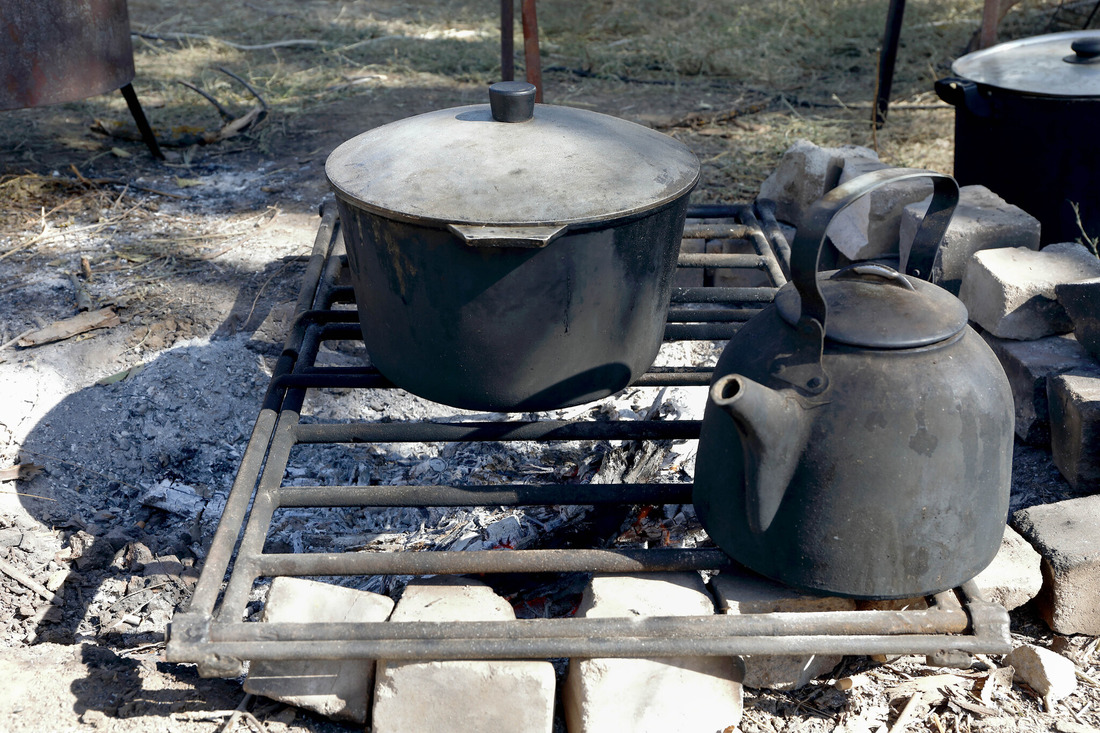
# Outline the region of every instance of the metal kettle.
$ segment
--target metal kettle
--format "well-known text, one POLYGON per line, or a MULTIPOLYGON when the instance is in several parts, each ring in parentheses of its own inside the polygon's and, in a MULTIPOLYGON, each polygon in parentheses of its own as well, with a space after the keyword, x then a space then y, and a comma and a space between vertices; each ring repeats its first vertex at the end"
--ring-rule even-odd
POLYGON ((950 176, 911 169, 888 169, 858 177, 833 190, 810 208, 792 246, 791 281, 778 292, 775 302, 747 322, 730 341, 716 365, 698 447, 693 498, 702 525, 720 548, 745 566, 789 586, 857 598, 903 598, 944 591, 972 578, 992 560, 1000 545, 1008 510, 1013 440, 1012 397, 1004 371, 988 346, 967 324, 967 308, 950 293, 920 278, 928 274, 958 199, 958 186, 950 176), (838 212, 881 185, 919 177, 931 177, 935 192, 918 230, 905 274, 879 264, 859 263, 835 272, 816 272, 827 226, 838 212))

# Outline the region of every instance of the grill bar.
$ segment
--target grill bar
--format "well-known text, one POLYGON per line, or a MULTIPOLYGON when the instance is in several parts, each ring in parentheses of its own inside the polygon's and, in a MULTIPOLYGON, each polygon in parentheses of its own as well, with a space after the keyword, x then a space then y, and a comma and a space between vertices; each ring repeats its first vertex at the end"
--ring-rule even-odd
MULTIPOLYGON (((347 261, 334 205, 325 205, 288 338, 275 368, 189 608, 174 617, 168 647, 169 660, 195 662, 204 676, 236 676, 244 660, 381 658, 394 659, 472 659, 583 656, 642 657, 756 654, 903 654, 999 653, 1008 651, 1008 618, 1002 607, 983 602, 972 583, 933 598, 931 608, 919 611, 873 611, 662 618, 592 619, 573 618, 461 623, 274 624, 243 621, 250 594, 259 579, 277 576, 346 576, 526 573, 657 572, 695 570, 743 573, 718 549, 562 549, 396 552, 296 553, 263 552, 275 514, 280 508, 399 507, 684 504, 691 501, 691 483, 435 485, 377 486, 283 486, 283 477, 295 445, 318 445, 500 441, 607 441, 686 440, 698 437, 701 423, 693 420, 462 420, 413 422, 302 423, 300 413, 308 389, 397 389, 373 368, 316 366, 317 353, 324 341, 361 341, 352 288, 339 284, 347 261)), ((690 207, 684 238, 748 241, 757 254, 681 254, 681 268, 739 268, 765 271, 775 287, 674 287, 665 340, 723 340, 772 300, 788 269, 789 248, 766 202, 750 205, 690 207)), ((653 368, 634 383, 636 387, 706 386, 712 377, 709 366, 684 365, 653 368)))

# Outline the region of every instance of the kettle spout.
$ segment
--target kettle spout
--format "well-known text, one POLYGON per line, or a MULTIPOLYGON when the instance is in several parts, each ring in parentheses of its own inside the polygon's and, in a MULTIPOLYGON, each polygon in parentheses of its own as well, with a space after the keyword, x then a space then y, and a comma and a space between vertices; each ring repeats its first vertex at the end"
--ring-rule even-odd
POLYGON ((779 391, 768 388, 741 375, 731 374, 716 380, 709 391, 712 402, 731 416, 740 435, 744 454, 747 522, 752 532, 761 533, 767 530, 776 514, 797 467, 809 432, 810 421, 803 406, 792 391, 779 391))

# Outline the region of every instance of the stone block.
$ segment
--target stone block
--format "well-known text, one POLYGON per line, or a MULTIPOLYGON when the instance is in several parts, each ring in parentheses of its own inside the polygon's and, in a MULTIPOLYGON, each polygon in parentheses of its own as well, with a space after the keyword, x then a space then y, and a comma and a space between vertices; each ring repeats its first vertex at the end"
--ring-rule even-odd
MULTIPOLYGON (((855 601, 850 599, 804 593, 746 571, 745 573, 722 573, 711 581, 721 610, 728 614, 787 612, 849 611, 857 609, 855 601)), ((817 677, 830 671, 842 660, 841 656, 819 655, 751 655, 744 657, 745 671, 744 686, 755 688, 789 690, 804 686, 817 677)))
POLYGON ((1026 442, 1038 445, 1050 445, 1050 426, 1047 382, 1051 377, 1064 373, 1100 375, 1100 367, 1071 335, 1052 336, 1031 341, 1019 341, 999 338, 983 332, 983 337, 999 360, 1008 378, 1013 393, 1016 435, 1026 442))
POLYGON ((1044 585, 1038 599, 1040 613, 1051 628, 1061 634, 1077 634, 1100 635, 1100 561, 1100 494, 1048 504, 1033 506, 1014 513, 1012 524, 1041 554, 1044 585))
MULTIPOLYGON (((245 692, 270 698, 333 718, 362 724, 366 722, 374 673, 374 660, 292 660, 288 661, 253 661, 243 685, 245 692)), ((381 622, 387 619, 394 606, 392 599, 382 595, 300 578, 278 577, 272 581, 262 618, 262 622, 381 622)))
MULTIPOLYGON (((528 731, 549 733, 552 729, 556 679, 553 667, 548 661, 525 661, 521 660, 405 662, 378 660, 372 722, 373 733, 402 733, 413 730, 467 732, 528 731)), ((411 582, 405 589, 390 618, 390 622, 508 620, 516 618, 511 606, 486 585, 470 579, 440 576, 411 582)))
MULTIPOLYGON (((960 200, 934 261, 931 280, 954 294, 959 294, 963 278, 973 254, 978 251, 1006 247, 1024 247, 1034 250, 1039 248, 1040 226, 1038 220, 1017 207, 1009 204, 984 186, 974 185, 960 188, 960 200)), ((905 206, 899 229, 899 249, 901 268, 905 268, 917 228, 927 208, 928 200, 905 206)))
POLYGON ((1013 667, 1015 680, 1024 682, 1043 697, 1048 710, 1051 705, 1073 693, 1077 688, 1076 665, 1070 660, 1051 650, 1030 644, 1024 644, 1017 647, 1003 659, 1003 664, 1013 667))
POLYGON ((1030 544, 1011 527, 1006 527, 999 550, 991 564, 975 577, 974 581, 986 599, 1001 604, 1007 610, 1012 610, 1026 603, 1038 595, 1042 587, 1041 557, 1030 544))
MULTIPOLYGON (((599 733, 612 730, 653 733, 716 731, 738 726, 742 713, 742 671, 739 659, 726 657, 687 657, 654 659, 572 659, 562 697, 569 733, 599 733)), ((583 617, 693 616, 714 614, 714 603, 697 573, 656 573, 635 575, 595 575, 586 588, 576 615, 583 617)))
MULTIPOLYGON (((851 261, 882 259, 897 259, 899 252, 900 225, 903 212, 907 205, 923 201, 933 193, 931 180, 911 180, 886 185, 862 197, 835 216, 828 229, 827 233, 836 249, 851 261)), ((838 183, 844 183, 861 175, 892 167, 875 159, 855 157, 845 159, 838 183)))
POLYGON ((1057 284, 1075 282, 1100 275, 1100 261, 1081 245, 1074 243, 1051 244, 1039 252, 1023 247, 1000 248, 975 253, 967 269, 959 295, 969 312, 969 317, 995 336, 1020 340, 1031 340, 1054 334, 1073 331, 1073 323, 1056 297, 1057 284))
POLYGON ((838 184, 845 159, 862 158, 877 160, 878 156, 873 150, 859 146, 847 145, 836 148, 823 148, 805 140, 797 140, 784 154, 778 166, 761 185, 759 197, 774 201, 776 205, 776 219, 797 226, 801 223, 802 212, 838 184))
POLYGON ((1100 375, 1061 374, 1048 381, 1051 430, 1051 446, 1054 463, 1073 488, 1100 489, 1100 375))
POLYGON ((1065 309, 1073 323, 1075 336, 1081 345, 1096 359, 1100 359, 1100 278, 1094 278, 1074 283, 1062 283, 1056 286, 1056 294, 1058 301, 1065 309))

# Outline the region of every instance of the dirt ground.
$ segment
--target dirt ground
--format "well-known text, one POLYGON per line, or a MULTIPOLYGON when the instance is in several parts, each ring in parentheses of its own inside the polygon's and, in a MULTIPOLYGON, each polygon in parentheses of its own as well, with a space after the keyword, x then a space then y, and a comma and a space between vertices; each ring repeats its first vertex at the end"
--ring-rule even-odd
MULTIPOLYGON (((136 38, 137 88, 168 159, 154 160, 139 140, 117 93, 52 107, 2 112, 0 131, 0 562, 16 571, 0 575, 0 729, 14 731, 333 731, 353 729, 242 692, 238 680, 199 680, 192 666, 165 662, 163 641, 168 618, 188 597, 258 407, 319 220, 317 206, 328 193, 323 171, 326 156, 338 143, 380 124, 434 109, 484 101, 486 70, 442 72, 419 59, 397 61, 394 50, 301 93, 295 75, 333 63, 334 50, 303 64, 313 46, 252 52, 276 58, 278 69, 251 74, 268 108, 262 121, 216 142, 197 142, 195 136, 225 130, 213 107, 174 84, 179 77, 210 88, 240 117, 258 103, 213 67, 252 68, 224 47, 171 38, 171 32, 193 30, 252 42, 294 38, 260 26, 309 11, 327 18, 358 13, 378 25, 371 39, 424 26, 424 38, 451 27, 484 36, 487 12, 465 22, 466 3, 441 3, 454 17, 425 17, 416 3, 237 3, 223 17, 240 19, 244 6, 252 24, 208 26, 220 4, 132 0, 132 27, 157 38, 136 38), (97 314, 98 328, 40 345, 20 345, 44 328, 82 312, 97 314), (203 508, 181 514, 156 503, 156 488, 191 490, 203 508), (176 46, 187 46, 189 57, 171 55, 176 46)), ((928 82, 962 51, 974 25, 968 20, 942 39, 942 52, 927 60, 914 35, 895 89, 896 108, 884 130, 868 125, 876 47, 841 38, 826 50, 833 65, 772 86, 718 73, 634 75, 568 58, 569 48, 550 1, 544 57, 545 100, 604 112, 656 127, 688 144, 704 164, 695 202, 749 201, 784 149, 800 136, 821 144, 855 143, 875 147, 886 162, 951 171, 952 112, 937 104, 928 82)), ((929 669, 912 657, 885 666, 860 657, 846 660, 833 676, 863 675, 864 687, 841 693, 826 678, 795 693, 748 691, 744 731, 873 731, 888 728, 904 700, 897 687, 910 679, 949 674, 912 727, 922 730, 1089 731, 1100 727, 1096 640, 1080 637, 1055 639, 1028 606, 1012 614, 1016 639, 1060 648, 1084 674, 1077 692, 1048 711, 1032 690, 996 677, 997 660, 982 659, 968 672, 929 669)), ((1016 473, 1027 503, 1068 495, 1068 488, 1043 452, 1021 446, 1016 473)), ((975 9, 965 3, 932 3, 952 19, 975 9)), ((1013 33, 1042 25, 1029 16, 1012 20, 1013 33)), ((611 15, 629 4, 599 3, 611 15)))

